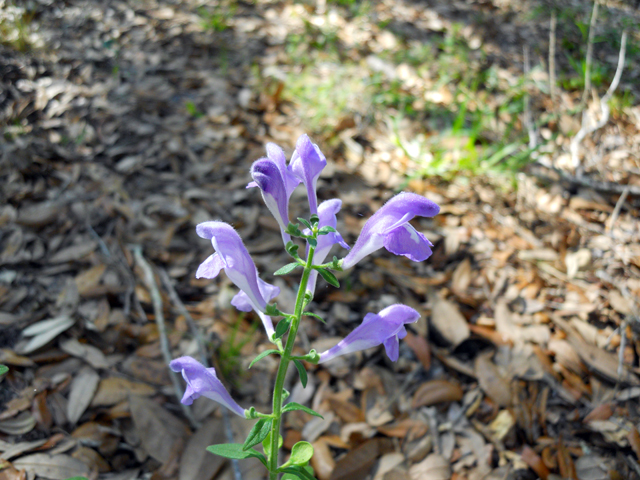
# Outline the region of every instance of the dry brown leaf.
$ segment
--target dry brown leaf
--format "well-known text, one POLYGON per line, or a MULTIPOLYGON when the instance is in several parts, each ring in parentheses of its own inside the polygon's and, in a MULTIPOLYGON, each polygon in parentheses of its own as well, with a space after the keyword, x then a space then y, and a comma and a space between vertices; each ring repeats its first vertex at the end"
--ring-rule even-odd
POLYGON ((444 380, 439 379, 425 382, 416 390, 412 400, 412 408, 417 408, 423 406, 429 406, 444 402, 460 401, 463 396, 463 391, 459 384, 444 380))
POLYGON ((9 435, 22 435, 31 431, 36 426, 36 420, 32 413, 27 411, 25 411, 12 418, 0 421, 0 431, 9 435))
POLYGON ((330 480, 352 480, 355 478, 364 478, 370 471, 379 456, 391 448, 390 443, 382 441, 384 439, 375 438, 367 441, 349 452, 337 462, 335 467, 331 475, 330 480))
POLYGON ((564 478, 570 478, 568 479, 578 480, 576 473, 575 466, 572 458, 568 450, 564 444, 562 436, 558 439, 557 450, 558 467, 560 475, 564 478))
POLYGON ((57 252, 48 258, 49 263, 64 263, 79 260, 93 252, 97 248, 98 244, 94 241, 90 240, 84 240, 83 242, 69 246, 57 252))
POLYGON ((611 463, 599 455, 589 454, 591 455, 585 455, 577 459, 575 463, 575 467, 577 478, 580 480, 610 480, 616 478, 613 473, 613 469, 611 463))
POLYGON ((417 438, 421 438, 428 432, 428 425, 418 419, 406 418, 405 419, 389 424, 377 427, 378 432, 389 437, 402 438, 411 441, 417 438))
POLYGON ((88 477, 90 474, 90 468, 81 461, 64 454, 52 455, 45 453, 38 453, 22 457, 12 463, 17 469, 24 469, 28 474, 35 475, 49 479, 56 480, 65 480, 72 477, 88 477))
POLYGON ((71 384, 67 408, 67 417, 70 423, 76 424, 84 412, 90 404, 98 387, 100 381, 100 377, 91 367, 85 366, 77 374, 72 381, 71 384))
POLYGON ((583 422, 587 423, 596 420, 608 420, 612 416, 614 412, 612 403, 605 403, 597 406, 586 415, 583 422))
POLYGON ((190 432, 183 422, 159 405, 142 396, 130 395, 129 402, 132 418, 142 445, 149 455, 163 464, 175 456, 177 451, 182 451, 184 440, 190 432))
POLYGON ((415 335, 409 331, 403 341, 410 347, 426 371, 428 371, 431 367, 431 350, 429 344, 424 337, 415 335))
POLYGON ((311 459, 311 464, 314 470, 315 476, 320 480, 329 480, 335 467, 335 462, 332 454, 326 441, 322 437, 313 443, 314 453, 311 459))
POLYGON ((154 388, 146 384, 139 382, 134 382, 124 378, 118 377, 110 377, 100 381, 97 391, 91 403, 91 406, 110 406, 115 405, 127 399, 129 394, 141 396, 151 396, 157 392, 154 388))
POLYGON ((179 476, 179 480, 209 480, 215 476, 226 461, 223 457, 213 455, 206 451, 206 447, 210 445, 222 443, 226 442, 226 437, 224 433, 224 426, 222 420, 217 418, 210 418, 190 437, 180 459, 179 476))
POLYGON ((70 338, 60 343, 60 348, 65 352, 76 357, 84 360, 94 368, 99 369, 103 369, 108 368, 109 365, 103 352, 92 345, 80 343, 78 340, 70 338))
POLYGON ((635 454, 637 459, 640 459, 640 434, 634 425, 630 430, 627 438, 630 445, 635 454))
POLYGON ((458 345, 468 338, 470 334, 469 326, 465 318, 460 312, 456 304, 455 304, 436 295, 433 298, 433 304, 431 318, 431 324, 438 333, 454 347, 458 345))
POLYGON ((106 269, 106 264, 98 264, 82 272, 75 277, 75 282, 77 287, 78 293, 82 296, 96 287, 99 283, 106 269))
POLYGON ((546 480, 549 475, 549 470, 544 463, 539 455, 531 448, 527 445, 525 445, 521 453, 521 458, 542 480, 546 480))
POLYGON ((450 480, 451 476, 451 472, 450 463, 441 455, 434 453, 428 456, 421 462, 412 466, 409 470, 409 475, 412 480, 450 480))
POLYGON ((459 296, 466 296, 467 292, 466 291, 469 286, 471 282, 471 277, 472 271, 471 262, 469 258, 467 257, 457 266, 452 276, 451 283, 451 288, 453 292, 459 296))
POLYGON ((329 398, 328 402, 332 411, 345 422, 348 423, 362 422, 365 420, 365 416, 361 409, 352 403, 347 401, 343 401, 335 398, 329 398))
POLYGON ((497 367, 491 359, 492 353, 479 355, 476 359, 475 364, 475 375, 478 380, 480 386, 487 396, 493 400, 499 407, 506 407, 510 406, 512 401, 510 384, 508 380, 504 378, 497 367))
POLYGON ((373 480, 383 480, 386 473, 392 470, 404 462, 404 456, 400 453, 393 452, 395 453, 388 453, 382 456, 379 461, 377 470, 373 480))

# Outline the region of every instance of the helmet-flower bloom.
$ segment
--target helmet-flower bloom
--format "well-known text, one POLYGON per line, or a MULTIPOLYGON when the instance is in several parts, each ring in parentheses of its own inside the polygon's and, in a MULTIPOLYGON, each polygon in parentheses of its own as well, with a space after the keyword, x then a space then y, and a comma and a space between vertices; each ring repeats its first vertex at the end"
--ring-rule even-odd
MULTIPOLYGON (((335 244, 339 244, 344 248, 348 249, 350 248, 338 232, 331 232, 330 234, 318 236, 317 241, 317 245, 314 253, 313 262, 316 266, 322 264, 332 248, 335 244)), ((335 229, 337 225, 336 215, 339 211, 343 202, 338 199, 330 199, 321 203, 318 208, 318 214, 319 220, 318 227, 321 228, 327 226, 333 227, 335 229)), ((317 270, 313 270, 310 275, 306 290, 314 293, 318 274, 317 270)), ((308 229, 305 233, 309 234, 308 229)))
POLYGON ((258 277, 257 268, 237 232, 229 225, 223 222, 215 221, 209 221, 197 225, 196 232, 202 238, 210 239, 216 252, 205 260, 199 267, 196 273, 196 278, 215 278, 223 268, 232 282, 241 290, 232 300, 231 304, 242 311, 250 311, 254 309, 259 315, 270 339, 274 331, 273 325, 270 317, 264 315, 265 308, 268 302, 279 294, 279 288, 265 282, 258 277))
POLYGON ((273 143, 268 143, 266 147, 267 153, 267 158, 261 158, 253 163, 251 169, 251 175, 254 181, 248 184, 246 188, 258 187, 266 205, 280 226, 283 241, 285 245, 292 239, 285 231, 289 222, 288 212, 289 200, 293 191, 301 181, 291 171, 291 166, 286 166, 286 159, 283 150, 273 143))
POLYGON ((290 164, 291 170, 305 185, 307 192, 311 214, 318 214, 316 187, 321 172, 327 164, 326 158, 322 153, 317 145, 312 143, 307 134, 302 134, 298 140, 290 164))
POLYGON ((320 354, 319 363, 324 363, 336 357, 384 344, 387 355, 394 362, 398 360, 399 354, 399 340, 407 335, 405 324, 416 322, 421 315, 413 308, 400 304, 395 304, 384 309, 377 314, 369 313, 364 317, 363 322, 335 346, 320 354))
POLYGON ((423 261, 432 254, 432 244, 424 235, 416 230, 409 222, 416 216, 427 217, 433 217, 440 211, 440 207, 434 202, 424 197, 414 193, 403 192, 393 197, 378 210, 365 224, 352 250, 342 261, 342 268, 347 269, 352 267, 365 257, 383 247, 392 253, 405 256, 414 261, 423 261))
POLYGON ((181 372, 187 386, 181 402, 186 405, 191 405, 194 399, 203 396, 211 399, 219 403, 240 416, 245 417, 245 410, 235 402, 218 378, 214 368, 207 368, 195 359, 187 356, 183 356, 170 362, 170 368, 176 372, 181 372))

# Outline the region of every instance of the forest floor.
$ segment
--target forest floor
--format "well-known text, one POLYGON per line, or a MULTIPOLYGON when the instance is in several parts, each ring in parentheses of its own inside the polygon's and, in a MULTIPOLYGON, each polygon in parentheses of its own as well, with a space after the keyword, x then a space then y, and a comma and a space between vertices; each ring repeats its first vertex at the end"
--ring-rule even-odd
MULTIPOLYGON (((303 438, 315 446, 312 464, 318 480, 640 479, 640 331, 638 303, 640 292, 640 14, 622 1, 600 5, 594 27, 591 87, 585 91, 584 69, 593 4, 579 1, 556 2, 553 16, 546 2, 489 0, 435 1, 202 2, 195 0, 33 0, 18 2, 0 0, 0 284, 0 362, 10 369, 0 376, 0 480, 85 476, 90 479, 260 480, 266 477, 258 460, 233 465, 204 451, 206 446, 232 439, 242 442, 251 424, 200 398, 189 411, 181 408, 162 351, 165 340, 171 356, 192 355, 212 364, 239 404, 267 412, 277 363, 268 357, 247 371, 248 362, 270 345, 256 316, 235 311, 229 302, 237 290, 224 274, 215 280, 195 280, 196 267, 213 252, 210 243, 197 237, 194 225, 214 218, 234 225, 254 257, 262 278, 281 287, 278 307, 291 311, 297 284, 294 275, 273 278, 271 274, 287 262, 278 228, 255 189, 246 189, 251 162, 265 155, 265 143, 275 141, 290 155, 299 135, 307 132, 329 160, 318 186, 319 199, 341 198, 338 229, 352 246, 364 222, 398 190, 418 192, 439 203, 441 214, 413 222, 435 245, 432 257, 419 264, 382 250, 340 277, 339 291, 320 281, 312 307, 327 323, 306 318, 300 330, 300 350, 329 348, 361 322, 364 315, 401 301, 423 314, 401 343, 399 362, 391 363, 379 348, 339 358, 323 366, 308 365, 308 385, 303 390, 293 369, 286 383, 292 398, 324 414, 323 421, 298 411, 285 417, 284 449, 303 438), (601 102, 614 79, 625 31, 625 66, 615 91, 601 102), (582 126, 594 125, 605 114, 605 123, 577 141, 582 126), (549 68, 549 45, 555 45, 554 66, 549 68)), ((307 215, 303 188, 297 189, 291 203, 291 218, 307 215)))

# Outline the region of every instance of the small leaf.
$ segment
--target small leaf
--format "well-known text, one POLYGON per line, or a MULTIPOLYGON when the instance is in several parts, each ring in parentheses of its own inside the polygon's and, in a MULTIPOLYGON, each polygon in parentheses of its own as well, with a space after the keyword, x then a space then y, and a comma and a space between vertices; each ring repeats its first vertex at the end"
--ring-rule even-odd
POLYGON ((298 217, 297 220, 309 229, 312 229, 312 227, 310 223, 306 219, 298 217))
POLYGON ((0 365, 0 375, 3 375, 9 371, 9 369, 8 367, 4 365, 0 365))
POLYGON ((286 412, 300 410, 320 418, 324 418, 321 415, 310 408, 295 402, 290 402, 283 407, 282 412, 286 412))
POLYGON ((313 455, 314 450, 312 445, 308 442, 304 441, 300 441, 295 444, 292 448, 291 455, 289 459, 283 466, 295 465, 296 466, 305 466, 313 455))
POLYGON ((296 268, 301 266, 299 263, 295 262, 286 265, 282 267, 275 272, 274 271, 274 275, 284 275, 289 273, 295 269, 296 268))
POLYGON ((326 235, 333 232, 337 232, 338 231, 334 228, 330 226, 325 226, 321 228, 320 228, 318 232, 318 235, 326 235))
POLYGON ((297 359, 293 359, 293 361, 298 371, 303 388, 306 388, 307 382, 307 373, 303 364, 298 360, 297 359))
POLYGON ((235 459, 258 458, 266 467, 266 459, 264 455, 253 449, 243 450, 243 445, 238 443, 234 443, 230 444, 224 444, 212 445, 206 448, 207 451, 216 455, 231 459, 235 459))
POLYGON ((268 304, 265 308, 265 313, 270 316, 283 316, 283 312, 282 312, 277 308, 277 304, 268 304))
POLYGON ((311 312, 303 312, 303 314, 301 315, 308 316, 315 318, 323 323, 327 324, 323 318, 316 314, 311 312))
POLYGON ((310 246, 314 248, 317 247, 317 240, 311 237, 307 237, 307 239, 306 239, 310 246))
POLYGON ((291 235, 294 236, 301 236, 302 232, 300 231, 299 226, 298 224, 294 224, 290 222, 287 227, 285 231, 291 235))
POLYGON ((290 320, 289 320, 285 318, 285 319, 279 321, 275 329, 275 338, 281 338, 289 329, 290 324, 290 320))
POLYGON ((247 438, 243 446, 243 451, 247 451, 252 447, 262 442, 269 434, 271 427, 272 423, 272 419, 261 419, 255 424, 249 433, 247 438))
POLYGON ((277 353, 277 354, 281 353, 279 351, 274 349, 270 349, 262 352, 251 362, 248 368, 250 368, 257 362, 263 358, 273 353, 277 353))
POLYGON ((319 223, 319 216, 317 214, 313 214, 310 216, 310 220, 312 224, 316 224, 319 223))
POLYGON ((303 467, 295 466, 286 467, 279 469, 279 472, 285 473, 281 480, 295 480, 294 477, 298 479, 305 480, 316 480, 313 475, 313 471, 312 467, 308 466, 303 467))
POLYGON ((318 269, 319 274, 323 277, 325 281, 338 289, 340 285, 337 279, 333 273, 328 270, 324 269, 318 269))
MULTIPOLYGON (((262 442, 265 454, 268 458, 270 456, 271 444, 271 434, 269 433, 265 439, 262 442)), ((280 434, 279 436, 278 449, 282 448, 283 442, 283 438, 280 434)))

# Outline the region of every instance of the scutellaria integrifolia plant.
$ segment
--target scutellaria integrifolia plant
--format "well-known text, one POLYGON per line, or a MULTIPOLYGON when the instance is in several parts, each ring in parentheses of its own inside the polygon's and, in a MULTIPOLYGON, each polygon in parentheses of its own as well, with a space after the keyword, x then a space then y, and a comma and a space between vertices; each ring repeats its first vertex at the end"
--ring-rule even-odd
POLYGON ((284 388, 285 376, 292 362, 298 371, 302 385, 306 387, 307 375, 303 361, 315 364, 322 364, 342 355, 383 345, 390 360, 397 361, 399 356, 399 340, 407 335, 405 325, 416 322, 420 315, 414 308, 399 304, 392 305, 377 313, 367 313, 361 324, 335 346, 321 354, 313 350, 300 357, 292 354, 301 319, 305 316, 318 317, 306 310, 313 298, 319 276, 338 289, 339 283, 333 272, 347 270, 372 253, 382 248, 417 262, 427 259, 432 253, 430 241, 409 223, 415 217, 432 217, 440 211, 437 204, 415 193, 401 193, 393 197, 366 222, 354 246, 350 249, 338 231, 336 215, 343 204, 339 199, 328 199, 318 205, 316 189, 318 179, 326 163, 325 157, 307 135, 302 135, 298 140, 289 165, 281 148, 271 143, 267 144, 267 157, 254 161, 250 172, 253 179, 246 187, 258 187, 268 208, 279 224, 285 248, 293 261, 273 273, 279 276, 302 270, 294 311, 290 313, 280 311, 275 303, 270 303, 279 293, 279 288, 262 280, 252 259, 237 232, 227 223, 216 221, 204 222, 195 227, 199 236, 210 240, 215 252, 202 263, 195 274, 199 278, 215 278, 223 269, 229 278, 240 290, 230 303, 241 311, 256 311, 274 348, 261 352, 249 366, 272 354, 280 357, 273 393, 272 413, 260 413, 253 407, 244 409, 236 403, 217 377, 214 368, 207 368, 188 356, 171 361, 170 368, 181 373, 188 385, 181 403, 189 404, 200 396, 211 398, 236 414, 257 421, 243 444, 221 444, 208 447, 209 452, 232 459, 258 458, 268 471, 270 480, 277 480, 280 474, 287 473, 304 480, 314 479, 307 464, 313 454, 313 447, 308 442, 300 441, 293 446, 288 461, 279 465, 279 451, 282 445, 281 422, 284 413, 296 410, 302 410, 316 417, 320 414, 303 405, 285 401, 288 394, 284 388), (288 211, 290 196, 301 182, 307 190, 310 216, 291 223, 288 211), (335 255, 330 262, 324 263, 335 244, 350 251, 341 261, 335 255), (304 257, 299 254, 299 246, 291 238, 306 242, 304 257), (254 449, 262 443, 264 453, 254 449), (272 317, 280 318, 274 328, 272 317))

